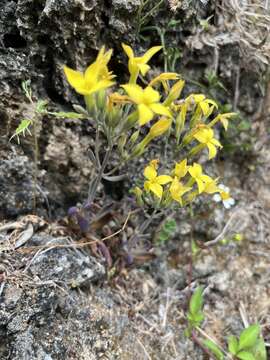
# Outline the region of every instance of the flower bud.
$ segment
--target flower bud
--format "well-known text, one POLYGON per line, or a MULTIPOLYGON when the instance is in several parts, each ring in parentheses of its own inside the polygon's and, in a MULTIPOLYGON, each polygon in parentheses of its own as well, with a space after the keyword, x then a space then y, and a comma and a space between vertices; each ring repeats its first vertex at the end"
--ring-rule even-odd
POLYGON ((135 193, 136 199, 136 200, 139 206, 142 206, 143 205, 143 201, 142 196, 143 192, 139 187, 135 187, 133 190, 134 195, 135 193))
POLYGON ((168 118, 162 118, 154 124, 150 129, 149 135, 150 133, 151 138, 154 138, 160 136, 166 132, 170 127, 172 122, 172 120, 168 118))
POLYGON ((179 98, 180 95, 185 84, 185 82, 184 80, 180 80, 176 82, 172 87, 167 98, 164 103, 164 106, 168 106, 172 103, 179 98))

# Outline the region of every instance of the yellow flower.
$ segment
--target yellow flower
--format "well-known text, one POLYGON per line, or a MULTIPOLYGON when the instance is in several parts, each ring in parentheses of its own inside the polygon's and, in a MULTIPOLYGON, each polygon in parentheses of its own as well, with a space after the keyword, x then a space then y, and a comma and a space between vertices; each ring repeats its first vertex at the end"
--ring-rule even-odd
POLYGON ((217 117, 218 119, 222 124, 225 130, 227 131, 229 122, 228 119, 232 117, 232 116, 236 116, 238 114, 233 112, 231 113, 227 113, 219 114, 217 117))
POLYGON ((133 84, 121 85, 125 90, 133 102, 138 105, 139 123, 141 126, 147 123, 152 120, 155 114, 164 115, 170 117, 172 116, 168 108, 163 105, 159 103, 160 98, 160 94, 155 90, 152 87, 148 86, 143 90, 139 85, 133 84))
POLYGON ((158 176, 154 165, 153 167, 150 162, 150 165, 147 166, 144 171, 144 175, 147 180, 144 184, 144 187, 146 191, 150 191, 154 193, 157 197, 161 199, 163 193, 163 189, 162 185, 164 185, 172 181, 172 180, 171 176, 165 175, 158 176))
POLYGON ((193 163, 193 165, 189 167, 188 171, 192 178, 196 181, 198 188, 199 193, 201 193, 204 191, 206 183, 211 181, 212 179, 212 178, 204 174, 203 174, 201 165, 197 163, 193 163))
POLYGON ((149 134, 150 137, 153 138, 157 137, 163 134, 170 128, 172 121, 171 119, 166 118, 162 118, 156 122, 150 129, 149 134))
POLYGON ((200 142, 202 144, 203 144, 208 147, 209 153, 209 159, 211 159, 215 157, 217 152, 216 146, 217 147, 223 148, 219 141, 214 138, 214 132, 212 129, 208 128, 202 128, 194 134, 194 138, 200 142))
POLYGON ((170 190, 171 197, 176 201, 183 205, 182 196, 187 192, 191 190, 191 187, 186 186, 181 183, 176 176, 173 180, 169 190, 170 190))
POLYGON ((139 57, 135 57, 133 51, 131 47, 123 43, 122 42, 122 46, 129 59, 128 62, 128 68, 131 76, 130 79, 130 83, 135 83, 137 79, 139 72, 144 76, 150 68, 151 67, 147 64, 151 57, 155 54, 160 50, 162 49, 162 46, 156 46, 149 49, 143 56, 139 57))
POLYGON ((230 197, 231 199, 231 197, 230 193, 222 190, 220 190, 220 195, 222 200, 225 201, 223 200, 228 200, 230 197))
POLYGON ((220 188, 217 185, 218 178, 214 179, 212 179, 208 181, 205 182, 205 184, 203 192, 207 193, 208 194, 212 194, 220 192, 220 188))
POLYGON ((149 165, 152 167, 156 170, 157 170, 159 161, 159 159, 154 159, 150 161, 149 165))
POLYGON ((64 66, 64 70, 67 80, 72 87, 80 94, 85 95, 89 95, 96 92, 109 87, 115 84, 111 81, 113 77, 112 73, 108 71, 107 65, 110 59, 112 52, 112 50, 105 52, 105 48, 102 47, 96 59, 86 70, 83 75, 81 72, 73 70, 66 66, 64 66))
POLYGON ((179 179, 183 177, 187 174, 189 167, 188 165, 187 167, 187 159, 183 159, 185 160, 180 161, 182 162, 176 163, 174 171, 174 175, 179 179))
POLYGON ((214 107, 217 108, 218 108, 218 106, 216 102, 211 99, 206 98, 205 95, 201 94, 191 94, 186 100, 190 103, 195 102, 198 106, 202 112, 204 116, 208 116, 212 108, 212 111, 214 107), (212 105, 212 107, 209 106, 212 105))
POLYGON ((170 80, 175 80, 179 78, 180 76, 180 75, 176 73, 167 72, 165 73, 161 73, 161 74, 157 76, 153 79, 151 81, 149 84, 149 86, 153 87, 156 84, 160 82, 161 82, 166 92, 170 91, 169 90, 167 81, 170 80))

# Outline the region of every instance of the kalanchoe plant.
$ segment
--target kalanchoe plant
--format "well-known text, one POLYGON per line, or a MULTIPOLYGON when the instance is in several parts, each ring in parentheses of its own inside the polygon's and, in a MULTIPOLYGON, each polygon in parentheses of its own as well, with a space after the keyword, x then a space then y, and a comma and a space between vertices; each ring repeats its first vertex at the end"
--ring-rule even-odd
POLYGON ((220 122, 227 129, 229 119, 236 114, 232 113, 218 114, 218 104, 202 94, 191 94, 184 98, 180 98, 185 83, 177 73, 162 73, 149 81, 144 78, 150 68, 148 61, 163 48, 158 45, 150 49, 142 56, 135 56, 131 46, 121 44, 128 57, 128 68, 130 75, 128 83, 118 86, 115 77, 109 69, 108 64, 112 55, 112 50, 105 51, 103 46, 99 52, 95 61, 82 73, 64 66, 64 71, 69 84, 74 88, 76 92, 84 96, 87 112, 95 128, 96 134, 95 149, 91 153, 91 159, 96 168, 96 177, 90 182, 88 197, 84 205, 89 207, 94 200, 98 187, 103 178, 114 181, 121 178, 113 174, 129 161, 142 156, 147 150, 153 141, 158 138, 163 139, 167 148, 170 143, 170 158, 163 159, 161 150, 157 155, 157 159, 152 159, 144 170, 145 181, 143 190, 137 187, 133 191, 140 206, 153 207, 159 211, 177 206, 183 207, 189 204, 197 197, 204 194, 219 194, 222 199, 230 198, 229 194, 218 184, 218 178, 214 179, 205 173, 202 165, 194 161, 194 157, 207 148, 209 160, 214 158, 222 145, 215 137, 213 126, 220 122), (113 169, 108 170, 112 152, 118 150, 119 162, 113 169), (100 140, 101 136, 106 141, 105 156, 103 147, 103 159, 101 162, 101 153, 100 140), (162 171, 158 173, 158 164, 162 171))

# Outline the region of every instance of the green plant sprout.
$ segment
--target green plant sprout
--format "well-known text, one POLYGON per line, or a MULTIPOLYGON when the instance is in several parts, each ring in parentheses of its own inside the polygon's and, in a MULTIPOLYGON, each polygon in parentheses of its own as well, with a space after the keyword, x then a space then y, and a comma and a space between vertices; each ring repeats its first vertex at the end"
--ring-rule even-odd
POLYGON ((142 26, 143 26, 152 15, 164 2, 164 0, 160 0, 157 2, 153 4, 151 4, 151 0, 141 0, 140 3, 137 14, 137 19, 136 24, 137 22, 137 27, 136 32, 137 36, 140 34, 142 26))
POLYGON ((168 241, 168 240, 172 238, 176 231, 177 227, 177 225, 175 219, 171 218, 172 219, 167 219, 163 222, 162 222, 160 227, 156 235, 156 240, 155 240, 157 244, 161 245, 168 241))
POLYGON ((178 25, 179 25, 180 21, 172 19, 167 23, 165 28, 161 28, 160 26, 146 26, 141 28, 141 38, 144 38, 143 37, 142 33, 146 31, 156 31, 159 37, 162 47, 163 51, 164 65, 164 70, 165 72, 170 71, 176 71, 176 67, 177 61, 181 58, 182 54, 179 48, 177 47, 173 47, 172 45, 168 46, 167 47, 167 42, 166 37, 167 33, 173 30, 176 30, 178 25))
POLYGON ((203 291, 202 287, 198 287, 194 292, 190 299, 187 317, 188 326, 185 332, 186 336, 191 337, 194 342, 206 353, 217 360, 231 359, 232 360, 267 360, 266 348, 261 332, 259 324, 253 324, 244 329, 238 338, 232 335, 228 337, 228 350, 224 349, 212 339, 200 328, 205 318, 203 311, 203 291))

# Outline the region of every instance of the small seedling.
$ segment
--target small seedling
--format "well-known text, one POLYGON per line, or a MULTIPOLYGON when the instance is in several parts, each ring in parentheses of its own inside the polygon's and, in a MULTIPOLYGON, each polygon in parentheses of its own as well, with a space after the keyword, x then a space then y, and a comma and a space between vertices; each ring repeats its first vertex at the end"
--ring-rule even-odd
POLYGON ((257 324, 252 324, 248 328, 244 329, 240 335, 239 340, 234 336, 230 336, 228 339, 228 347, 229 353, 233 355, 236 359, 245 360, 267 360, 266 350, 265 346, 264 341, 260 334, 260 326, 257 324))
POLYGON ((173 236, 176 231, 177 226, 176 225, 176 221, 173 219, 169 219, 163 224, 162 224, 161 228, 158 232, 157 236, 157 240, 156 240, 159 245, 161 245, 163 244, 173 237, 173 236))
POLYGON ((185 334, 193 339, 196 344, 200 346, 203 351, 212 356, 217 360, 229 359, 240 360, 267 360, 267 356, 265 344, 261 334, 260 326, 257 324, 252 324, 241 332, 239 339, 235 336, 231 335, 228 339, 228 350, 225 350, 212 339, 203 331, 200 328, 204 319, 203 308, 203 289, 199 286, 195 291, 190 300, 189 309, 187 316, 188 324, 185 334), (202 338, 202 336, 207 338, 202 338))
POLYGON ((204 315, 202 310, 203 304, 203 289, 202 287, 198 287, 193 294, 190 300, 189 306, 189 310, 187 316, 188 323, 188 327, 185 332, 186 336, 190 336, 192 332, 193 329, 200 326, 204 319, 204 315))

